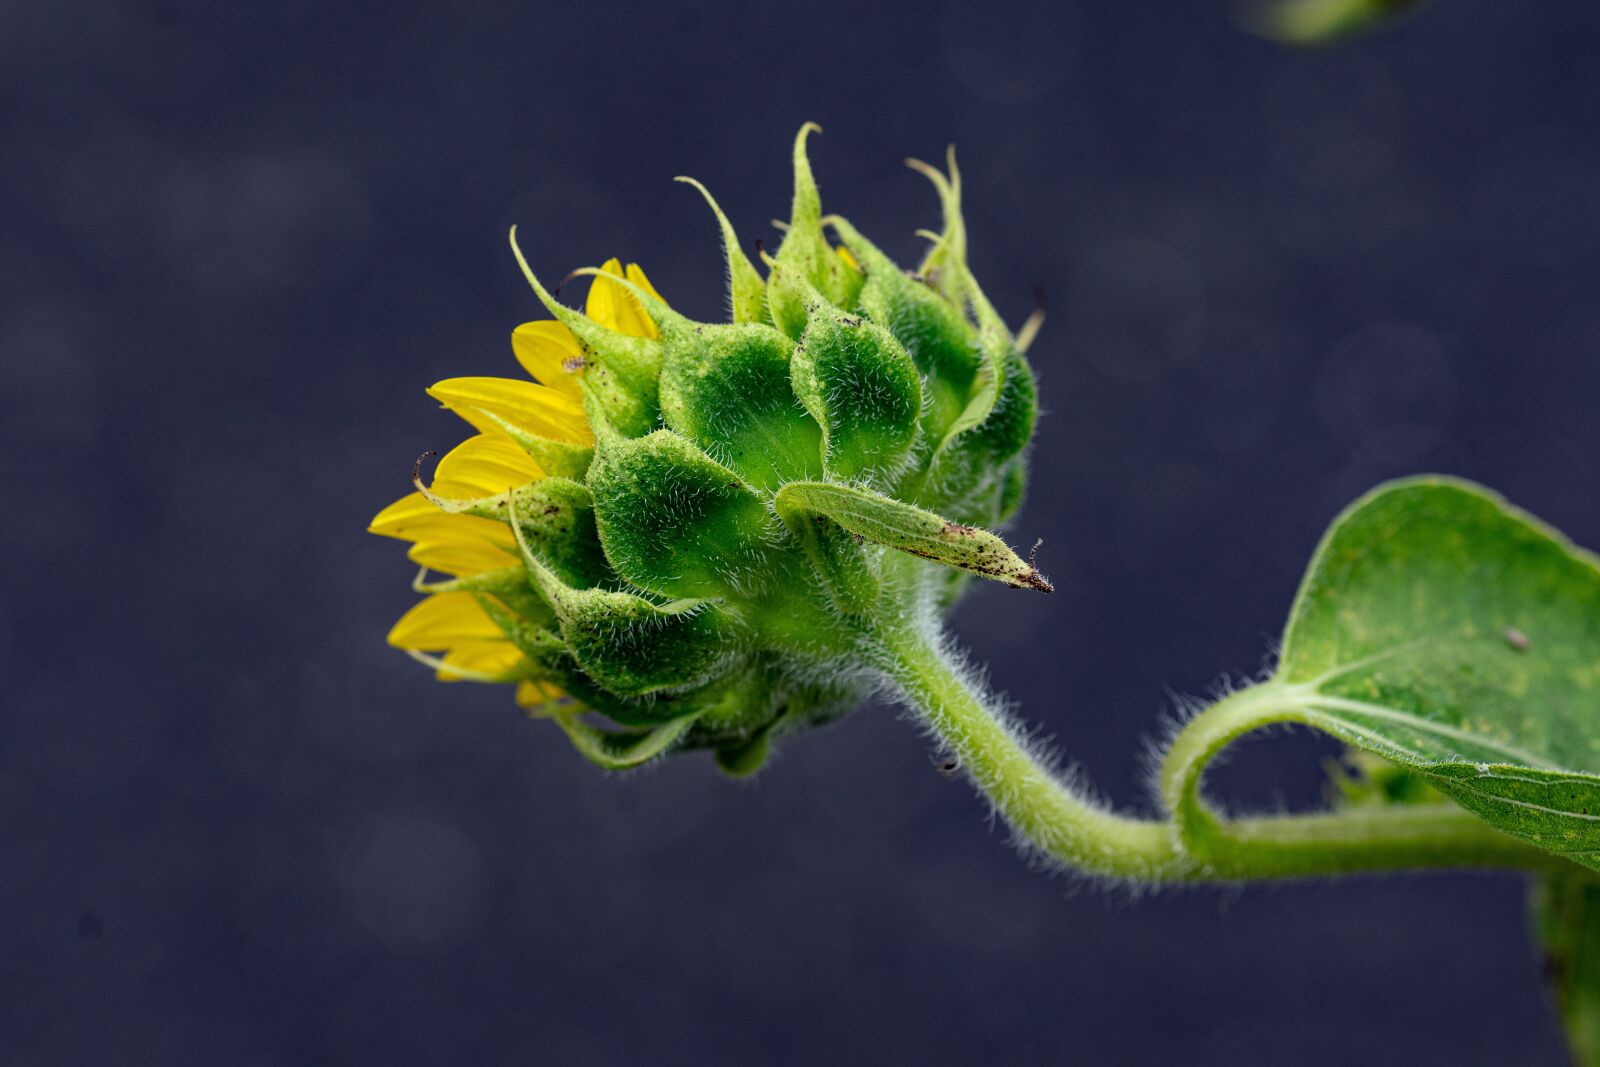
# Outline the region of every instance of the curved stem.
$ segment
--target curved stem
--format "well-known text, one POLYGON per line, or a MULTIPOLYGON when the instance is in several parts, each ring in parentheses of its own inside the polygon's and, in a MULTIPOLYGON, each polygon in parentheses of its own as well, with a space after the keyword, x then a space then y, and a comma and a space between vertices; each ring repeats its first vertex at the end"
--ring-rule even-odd
POLYGON ((1296 687, 1269 681, 1229 695, 1191 720, 1169 749, 1161 771, 1162 798, 1175 821, 1183 849, 1208 871, 1220 877, 1277 877, 1415 868, 1513 868, 1572 872, 1578 868, 1566 860, 1497 831, 1466 810, 1448 802, 1279 817, 1224 819, 1206 803, 1200 790, 1204 769, 1225 746, 1247 733, 1276 724, 1298 724, 1323 729, 1321 718, 1296 687))
POLYGON ((1313 717, 1279 687, 1267 685, 1233 695, 1193 720, 1174 743, 1163 770, 1163 793, 1176 818, 1167 822, 1112 813, 1064 781, 1029 746, 1016 727, 990 708, 965 672, 941 650, 939 640, 908 624, 874 634, 880 667, 932 731, 960 758, 963 768, 1017 833, 1036 849, 1080 872, 1133 881, 1183 882, 1326 876, 1382 870, 1432 868, 1506 868, 1577 871, 1574 864, 1497 832, 1465 810, 1446 804, 1227 821, 1205 806, 1198 793, 1202 768, 1216 752, 1242 734, 1274 723, 1299 722, 1314 726, 1313 717))
POLYGON ((1029 748, 1016 728, 987 707, 965 675, 929 640, 911 626, 883 636, 883 668, 913 708, 960 760, 965 771, 1020 836, 1046 854, 1081 872, 1139 881, 1177 881, 1188 875, 1191 865, 1179 849, 1170 823, 1120 816, 1099 806, 1061 781, 1029 748))

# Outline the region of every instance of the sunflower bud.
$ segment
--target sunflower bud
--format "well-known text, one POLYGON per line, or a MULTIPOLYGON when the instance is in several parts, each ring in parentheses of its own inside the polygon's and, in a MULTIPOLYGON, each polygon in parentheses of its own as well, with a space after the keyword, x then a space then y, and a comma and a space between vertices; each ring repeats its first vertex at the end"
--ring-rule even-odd
POLYGON ((378 514, 371 531, 409 541, 424 598, 395 625, 389 641, 434 667, 441 679, 515 684, 523 707, 555 721, 584 755, 609 769, 635 766, 669 751, 711 749, 727 773, 757 770, 777 736, 836 718, 859 702, 873 683, 875 665, 861 636, 932 601, 948 606, 971 575, 1044 591, 1050 583, 994 534, 1020 504, 1036 410, 1033 378, 1023 351, 967 270, 959 172, 912 164, 932 179, 943 203, 944 226, 917 272, 906 273, 843 219, 824 217, 806 152, 809 124, 794 141, 795 188, 790 223, 764 277, 741 249, 733 226, 700 184, 724 237, 732 322, 694 322, 671 308, 638 267, 613 260, 594 270, 585 309, 561 305, 513 248, 533 289, 553 319, 518 326, 512 351, 533 380, 452 378, 429 392, 479 432, 441 459, 432 481, 378 514))

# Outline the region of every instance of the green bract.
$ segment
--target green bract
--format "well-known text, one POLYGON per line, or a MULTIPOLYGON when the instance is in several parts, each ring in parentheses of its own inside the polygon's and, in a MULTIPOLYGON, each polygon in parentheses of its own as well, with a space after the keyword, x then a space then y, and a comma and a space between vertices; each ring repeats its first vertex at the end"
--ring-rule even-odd
POLYGON ((967 269, 958 172, 932 173, 943 203, 945 229, 916 273, 905 272, 843 219, 825 219, 805 151, 809 125, 794 142, 795 191, 789 227, 764 279, 741 251, 731 225, 707 194, 722 229, 731 284, 732 323, 696 323, 624 280, 660 333, 653 339, 618 334, 560 304, 522 262, 539 299, 574 334, 581 349, 584 409, 595 436, 592 454, 517 438, 553 475, 495 497, 439 505, 511 523, 524 566, 449 584, 473 590, 539 673, 578 702, 554 713, 582 753, 606 767, 628 768, 672 749, 714 749, 724 770, 744 774, 758 767, 775 735, 841 716, 872 686, 878 624, 950 603, 969 574, 1045 591, 1050 584, 992 533, 1020 504, 1036 410, 1033 377, 1020 348, 967 269), (583 709, 604 714, 624 730, 601 729, 578 718, 583 709))

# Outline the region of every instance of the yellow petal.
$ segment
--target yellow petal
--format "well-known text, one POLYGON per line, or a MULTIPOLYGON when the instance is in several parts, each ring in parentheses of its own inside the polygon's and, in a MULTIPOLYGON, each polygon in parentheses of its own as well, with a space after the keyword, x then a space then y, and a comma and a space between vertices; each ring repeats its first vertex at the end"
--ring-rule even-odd
POLYGON ((456 499, 467 499, 497 495, 543 477, 543 472, 525 452, 509 438, 502 434, 481 434, 466 440, 442 458, 436 470, 433 491, 438 495, 456 499))
POLYGON ((429 539, 417 541, 407 553, 409 559, 420 566, 455 577, 468 576, 517 565, 520 560, 508 550, 480 540, 429 539))
POLYGON ((627 267, 624 276, 637 286, 664 303, 664 299, 649 280, 640 266, 631 262, 627 267))
POLYGON ((580 402, 570 396, 530 381, 490 377, 451 378, 437 383, 426 391, 483 433, 498 432, 493 422, 483 417, 479 409, 491 412, 530 432, 557 441, 589 445, 593 439, 580 402))
POLYGON ((369 528, 370 533, 411 541, 437 540, 464 543, 486 542, 511 550, 515 548, 515 538, 508 526, 498 521, 469 515, 445 513, 418 493, 413 492, 395 502, 375 516, 369 528))
POLYGON ((386 536, 398 536, 399 532, 411 524, 428 516, 442 513, 419 493, 413 492, 382 509, 370 522, 368 532, 386 536))
POLYGON ((470 593, 453 592, 432 595, 417 603, 397 622, 388 635, 388 643, 394 647, 422 651, 445 651, 460 642, 503 640, 504 634, 470 593))
POLYGON ((518 361, 531 377, 543 385, 576 400, 582 396, 578 373, 582 365, 582 352, 575 338, 566 326, 554 320, 544 320, 522 324, 515 329, 512 336, 513 351, 518 361))
POLYGON ((516 699, 520 707, 536 714, 558 703, 570 703, 570 699, 559 689, 549 682, 527 680, 519 683, 516 693, 516 699))
POLYGON ((835 250, 839 257, 853 270, 859 273, 861 272, 860 266, 854 255, 844 246, 840 244, 835 250))
MULTIPOLYGON (((612 258, 601 267, 602 274, 593 276, 585 308, 586 316, 603 326, 621 333, 637 337, 656 338, 658 333, 654 324, 631 292, 606 276, 625 277, 622 265, 618 259, 612 258)), ((644 274, 633 264, 632 269, 642 279, 644 274)))
MULTIPOLYGON (((444 664, 464 672, 492 675, 498 675, 516 668, 523 660, 522 654, 509 640, 493 641, 467 641, 456 644, 441 658, 444 664)), ((461 675, 446 669, 440 669, 435 674, 441 681, 452 681, 461 680, 461 675)))

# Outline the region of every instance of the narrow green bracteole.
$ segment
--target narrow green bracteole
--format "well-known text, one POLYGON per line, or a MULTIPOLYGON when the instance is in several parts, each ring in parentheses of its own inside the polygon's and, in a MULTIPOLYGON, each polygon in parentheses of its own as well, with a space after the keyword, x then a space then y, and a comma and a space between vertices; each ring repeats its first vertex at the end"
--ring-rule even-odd
POLYGON ((870 491, 837 484, 796 482, 785 486, 774 500, 780 511, 792 511, 824 516, 859 537, 918 557, 1017 587, 1052 592, 1054 586, 1031 564, 1021 559, 999 538, 985 530, 958 524, 916 507, 870 491))

